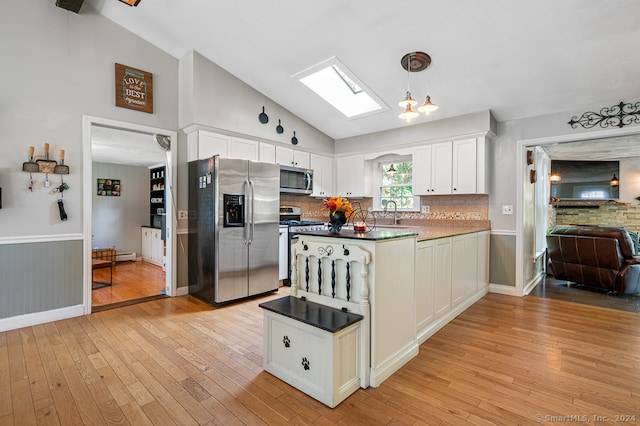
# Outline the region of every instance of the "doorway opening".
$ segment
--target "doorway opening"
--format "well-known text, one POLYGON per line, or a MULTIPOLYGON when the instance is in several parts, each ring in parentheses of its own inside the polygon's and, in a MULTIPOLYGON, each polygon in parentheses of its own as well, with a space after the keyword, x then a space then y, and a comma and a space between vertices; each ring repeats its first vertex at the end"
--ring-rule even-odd
POLYGON ((174 200, 172 190, 176 166, 171 154, 171 142, 177 140, 176 132, 85 116, 83 125, 84 155, 84 185, 85 309, 87 313, 174 295, 176 291, 175 283, 173 222, 174 200))

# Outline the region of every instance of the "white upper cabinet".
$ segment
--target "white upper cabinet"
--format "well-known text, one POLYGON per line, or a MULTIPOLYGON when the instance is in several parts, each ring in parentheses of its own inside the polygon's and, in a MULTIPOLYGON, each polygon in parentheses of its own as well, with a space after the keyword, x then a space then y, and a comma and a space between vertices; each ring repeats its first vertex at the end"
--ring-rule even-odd
POLYGON ((485 137, 480 137, 432 144, 413 148, 413 187, 414 195, 467 194, 486 193, 486 168, 485 137))
POLYGON ((333 179, 333 159, 330 157, 311 153, 310 156, 310 167, 313 171, 313 192, 311 195, 315 197, 326 197, 332 195, 333 179))
POLYGON ((199 159, 209 158, 215 155, 228 156, 229 154, 229 148, 230 136, 223 135, 201 130, 197 130, 187 134, 188 154, 188 161, 193 161, 199 159))
POLYGON ((432 165, 431 188, 431 194, 452 194, 452 142, 436 143, 432 145, 432 165))
POLYGON ((457 140, 453 142, 453 177, 452 186, 454 194, 473 194, 477 192, 476 185, 477 175, 476 177, 477 170, 476 139, 457 140))
POLYGON ((259 143, 255 141, 237 138, 231 138, 229 146, 229 156, 233 158, 243 159, 248 160, 255 161, 259 161, 259 143))
POLYGON ((275 164, 276 162, 275 145, 263 142, 259 142, 259 161, 269 163, 275 164))
POLYGON ((295 150, 291 148, 280 146, 276 146, 275 155, 277 164, 308 169, 310 165, 310 160, 309 153, 304 151, 295 150))
POLYGON ((366 183, 364 155, 359 154, 349 156, 336 158, 335 163, 335 173, 336 179, 335 184, 336 190, 336 194, 342 196, 360 198, 368 195, 365 193, 366 183))
POLYGON ((451 194, 452 174, 452 142, 443 142, 419 147, 414 149, 413 158, 413 191, 414 195, 422 195, 451 194))

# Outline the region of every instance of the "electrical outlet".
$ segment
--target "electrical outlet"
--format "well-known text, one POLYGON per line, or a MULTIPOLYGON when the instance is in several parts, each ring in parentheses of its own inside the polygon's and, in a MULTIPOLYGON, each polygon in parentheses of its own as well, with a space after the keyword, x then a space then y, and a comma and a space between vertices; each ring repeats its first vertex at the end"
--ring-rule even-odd
POLYGON ((502 205, 502 214, 506 215, 510 215, 513 214, 513 205, 502 205))
POLYGON ((187 211, 180 210, 179 212, 178 210, 178 219, 188 219, 188 215, 187 211))
POLYGON ((430 213, 430 206, 426 205, 427 206, 421 206, 421 213, 424 214, 430 213))

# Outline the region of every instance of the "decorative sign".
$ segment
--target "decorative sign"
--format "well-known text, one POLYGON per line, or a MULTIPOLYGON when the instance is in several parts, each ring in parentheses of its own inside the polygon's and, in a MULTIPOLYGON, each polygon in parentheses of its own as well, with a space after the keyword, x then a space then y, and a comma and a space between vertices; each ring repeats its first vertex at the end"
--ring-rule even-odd
POLYGON ((120 196, 120 179, 113 179, 97 178, 97 196, 120 196))
POLYGON ((141 111, 153 114, 153 75, 145 71, 116 63, 115 66, 115 84, 116 106, 141 111))

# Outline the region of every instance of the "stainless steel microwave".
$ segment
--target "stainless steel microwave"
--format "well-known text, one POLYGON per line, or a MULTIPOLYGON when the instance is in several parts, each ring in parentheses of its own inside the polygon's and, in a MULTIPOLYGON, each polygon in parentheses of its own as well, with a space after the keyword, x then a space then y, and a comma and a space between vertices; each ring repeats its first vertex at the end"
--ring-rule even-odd
POLYGON ((280 193, 311 194, 313 190, 313 170, 280 165, 280 193))

